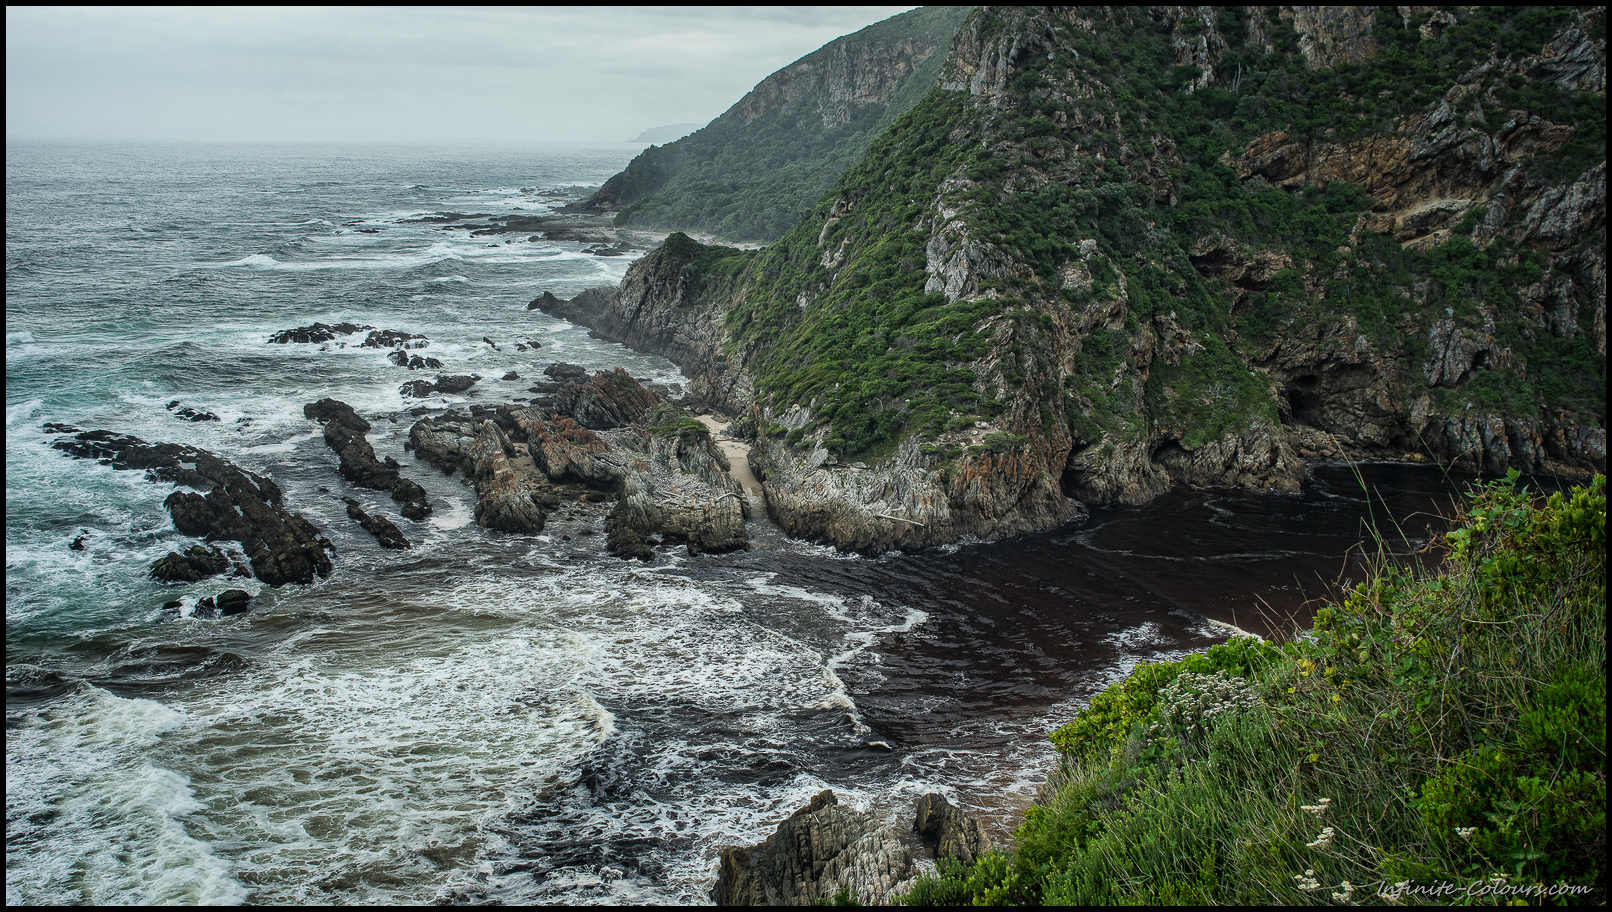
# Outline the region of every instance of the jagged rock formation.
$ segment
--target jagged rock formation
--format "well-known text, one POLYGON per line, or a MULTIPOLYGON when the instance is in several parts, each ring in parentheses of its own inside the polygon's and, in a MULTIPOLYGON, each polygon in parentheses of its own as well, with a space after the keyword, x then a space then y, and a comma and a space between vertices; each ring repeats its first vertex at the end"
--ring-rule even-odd
POLYGON ((976 820, 951 804, 939 793, 927 793, 917 801, 913 829, 938 858, 950 858, 970 866, 992 848, 992 844, 976 820))
POLYGON ((959 29, 935 90, 899 120, 787 236, 761 252, 703 246, 678 234, 631 267, 621 286, 533 302, 542 310, 592 327, 601 337, 671 357, 690 378, 695 399, 745 420, 772 516, 788 531, 867 551, 1040 529, 1076 514, 1072 501, 1141 503, 1178 482, 1295 490, 1308 458, 1414 456, 1470 470, 1581 473, 1605 470, 1605 15, 1600 9, 1107 7, 1067 9, 983 8, 959 29))
POLYGON ((953 33, 966 14, 966 7, 928 7, 904 13, 837 40, 769 76, 724 114, 693 134, 663 146, 650 146, 579 207, 592 210, 619 210, 614 224, 711 232, 735 240, 771 240, 786 232, 798 212, 812 204, 857 157, 878 132, 918 101, 930 86, 953 33))
POLYGON ((347 506, 348 516, 373 535, 382 547, 401 550, 410 548, 411 544, 395 525, 383 517, 373 516, 364 511, 356 499, 344 497, 343 500, 347 506))
POLYGON ((220 548, 195 545, 182 554, 178 552, 171 552, 154 562, 149 573, 152 577, 170 582, 193 582, 225 572, 232 567, 228 557, 220 548))
POLYGON ((342 476, 360 487, 388 491, 394 500, 401 504, 401 512, 406 518, 417 521, 425 519, 431 512, 426 493, 419 484, 400 475, 401 465, 389 456, 382 462, 365 436, 371 425, 343 401, 327 398, 304 406, 305 417, 324 423, 324 438, 326 443, 338 456, 342 476))
POLYGON ((613 372, 598 371, 591 377, 574 379, 564 384, 554 397, 554 409, 570 416, 578 423, 593 430, 605 430, 642 422, 652 408, 663 400, 658 394, 644 388, 622 369, 618 368, 613 372))
POLYGON ((912 854, 872 814, 854 811, 839 804, 832 790, 825 790, 780 825, 774 834, 756 847, 728 847, 720 851, 718 878, 711 894, 717 905, 813 905, 831 899, 845 889, 858 904, 886 903, 894 889, 914 874, 912 854))
POLYGON ((426 398, 439 393, 454 394, 463 393, 481 379, 478 375, 439 375, 434 382, 416 380, 403 384, 400 388, 400 395, 411 398, 426 398))
POLYGON ((176 444, 151 444, 134 437, 98 429, 55 440, 51 446, 77 458, 94 459, 119 470, 145 470, 147 478, 205 491, 205 495, 178 489, 163 502, 179 532, 211 541, 231 540, 242 544, 256 578, 275 588, 288 582, 305 583, 330 575, 335 548, 306 518, 283 507, 281 489, 270 479, 244 470, 204 450, 176 444))
POLYGON ((729 465, 702 425, 663 405, 649 412, 660 400, 623 372, 602 373, 569 380, 555 399, 591 419, 599 431, 588 428, 571 414, 541 406, 480 407, 423 419, 411 427, 407 449, 450 474, 461 469, 477 491, 476 521, 482 526, 509 532, 536 532, 543 528, 547 512, 559 505, 561 486, 580 485, 616 499, 606 523, 611 553, 648 559, 657 544, 683 544, 691 555, 748 547, 742 491, 728 473, 729 465), (619 427, 617 418, 636 420, 619 427))
POLYGON ((342 323, 331 325, 318 322, 309 326, 284 330, 274 334, 266 341, 271 344, 305 343, 321 343, 330 341, 339 335, 349 335, 361 331, 373 329, 369 326, 350 323, 342 323))

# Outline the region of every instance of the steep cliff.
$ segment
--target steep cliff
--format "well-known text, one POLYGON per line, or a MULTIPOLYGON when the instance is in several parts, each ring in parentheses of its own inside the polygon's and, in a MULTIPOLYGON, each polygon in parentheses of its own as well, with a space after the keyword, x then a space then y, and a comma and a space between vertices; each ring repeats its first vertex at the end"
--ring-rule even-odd
POLYGON ((734 106, 700 131, 663 146, 650 146, 581 205, 585 208, 618 210, 616 225, 708 232, 728 240, 772 241, 782 235, 861 155, 871 140, 897 117, 912 107, 933 85, 953 33, 968 13, 968 7, 927 7, 903 13, 832 42, 767 77, 734 106))
POLYGON ((788 530, 867 551, 1040 528, 1073 515, 1074 502, 1142 502, 1177 482, 1295 489, 1307 458, 1339 455, 1428 457, 1466 469, 1579 472, 1605 471, 1605 28, 1602 10, 1369 8, 985 8, 959 29, 937 88, 894 124, 787 235, 758 254, 703 247, 679 236, 635 265, 620 289, 593 290, 556 311, 679 362, 712 404, 749 418, 772 515, 788 530))

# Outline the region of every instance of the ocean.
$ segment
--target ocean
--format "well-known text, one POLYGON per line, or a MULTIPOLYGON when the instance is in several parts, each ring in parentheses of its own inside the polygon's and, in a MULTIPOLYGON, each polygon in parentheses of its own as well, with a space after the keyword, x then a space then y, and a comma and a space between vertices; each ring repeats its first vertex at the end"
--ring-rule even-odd
POLYGON ((211 145, 7 143, 6 345, 7 903, 707 903, 720 845, 755 843, 824 787, 904 828, 919 794, 942 791, 1005 839, 1055 757, 1045 735, 1136 663, 1182 655, 1237 632, 1287 633, 1332 582, 1359 569, 1344 554, 1393 517, 1398 553, 1418 550, 1449 509, 1452 480, 1413 465, 1317 466, 1300 495, 1180 489, 1144 508, 1094 509, 1087 521, 1035 536, 865 559, 785 537, 757 508, 748 552, 627 562, 606 555, 598 510, 564 508, 538 536, 488 532, 473 523, 474 492, 402 451, 415 405, 398 387, 421 376, 388 362, 385 349, 266 342, 281 329, 346 321, 423 334, 447 371, 483 377, 468 393, 423 401, 431 409, 509 401, 554 360, 627 371, 678 390, 676 366, 525 307, 545 290, 563 297, 622 278, 633 257, 593 256, 583 243, 471 232, 422 219, 441 214, 542 214, 623 168, 639 145, 400 146, 320 144, 211 145), (49 421, 198 446, 272 479, 338 549, 330 579, 273 590, 249 579, 168 585, 147 575, 153 560, 191 545, 160 506, 173 487, 53 451, 49 421), (351 487, 302 405, 330 396, 374 422, 369 440, 430 493, 432 516, 409 523, 382 493, 351 487), (415 547, 387 552, 346 516, 343 495, 396 522, 415 547), (237 586, 255 594, 252 612, 219 620, 189 616, 197 600, 237 586), (183 421, 179 406, 212 412, 219 421, 183 421))

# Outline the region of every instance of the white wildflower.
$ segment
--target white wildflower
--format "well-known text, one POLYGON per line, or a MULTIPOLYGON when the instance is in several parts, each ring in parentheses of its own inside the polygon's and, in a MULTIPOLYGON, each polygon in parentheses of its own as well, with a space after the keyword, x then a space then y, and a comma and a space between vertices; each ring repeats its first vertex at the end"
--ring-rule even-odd
POLYGON ((1314 841, 1307 843, 1307 848, 1318 849, 1325 849, 1330 847, 1334 839, 1335 832, 1333 827, 1325 827, 1314 841))
POLYGON ((1332 897, 1334 900, 1345 903, 1351 903, 1354 887, 1350 882, 1344 881, 1341 885, 1343 889, 1341 892, 1333 892, 1332 897))
POLYGON ((1462 839, 1470 840, 1476 833, 1476 827, 1457 827, 1454 832, 1462 839))
POLYGON ((1318 818, 1322 816, 1330 806, 1331 802, 1331 798, 1321 798, 1316 805, 1302 805, 1301 809, 1312 814, 1318 818))
POLYGON ((1313 869, 1305 871, 1303 875, 1294 875, 1297 888, 1303 891, 1312 892, 1319 890, 1321 886, 1315 878, 1315 873, 1313 869))

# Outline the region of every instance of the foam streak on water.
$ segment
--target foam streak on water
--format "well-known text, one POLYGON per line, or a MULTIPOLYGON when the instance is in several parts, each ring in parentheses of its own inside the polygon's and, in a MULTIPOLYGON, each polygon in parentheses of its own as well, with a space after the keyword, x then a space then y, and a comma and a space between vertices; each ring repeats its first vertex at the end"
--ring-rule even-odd
MULTIPOLYGON (((626 563, 604 554, 601 509, 573 503, 554 514, 540 537, 493 534, 474 525, 471 490, 402 450, 415 409, 511 401, 557 359, 678 386, 676 367, 525 307, 544 290, 564 296, 621 279, 631 257, 595 258, 578 242, 480 236, 421 216, 551 212, 567 188, 595 186, 624 166, 638 147, 124 146, 7 144, 7 903, 421 903, 443 898, 528 903, 704 903, 720 845, 757 842, 822 787, 905 827, 913 798, 936 789, 982 814, 998 838, 1010 831, 1052 757, 1044 734, 1131 666, 1224 639, 1235 625, 1261 632, 1260 601, 1292 614, 1358 538, 1366 502, 1345 472, 1322 473, 1303 497, 1181 492, 1143 510, 1095 511, 1089 527, 870 560, 787 539, 764 518, 750 523, 753 551, 626 563), (148 577, 151 561, 196 542, 175 531, 161 504, 173 488, 53 451, 47 421, 196 445, 276 479, 288 504, 327 534, 339 550, 331 579, 275 591, 241 579, 167 585, 148 577), (385 494, 350 487, 302 405, 332 395, 375 422, 368 439, 427 490, 434 512, 426 523, 404 521, 385 494), (352 336, 322 345, 267 345, 271 333, 320 321, 423 333, 447 371, 483 377, 466 395, 404 401, 398 387, 418 377, 352 336), (399 524, 415 549, 387 552, 347 517, 343 495, 399 524), (256 594, 251 613, 216 621, 190 616, 196 601, 236 585, 256 594), (221 420, 181 421, 175 401, 221 420)), ((1375 515, 1426 509, 1443 487, 1385 470, 1375 515)))

